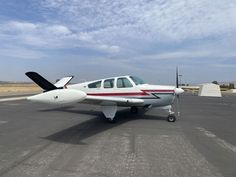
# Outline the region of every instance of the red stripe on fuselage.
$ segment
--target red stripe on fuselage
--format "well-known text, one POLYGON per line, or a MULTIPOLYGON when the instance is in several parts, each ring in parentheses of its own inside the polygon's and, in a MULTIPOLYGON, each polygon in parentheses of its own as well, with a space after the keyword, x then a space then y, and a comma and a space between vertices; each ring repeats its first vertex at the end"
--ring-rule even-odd
POLYGON ((152 92, 157 93, 173 93, 176 91, 172 90, 141 90, 144 92, 151 92, 154 93, 152 92))
POLYGON ((87 93, 87 95, 98 96, 150 96, 151 93, 174 93, 174 90, 142 90, 142 92, 131 92, 119 93, 121 92, 117 93, 87 93))
POLYGON ((98 96, 146 96, 150 94, 143 92, 129 92, 131 93, 127 92, 125 93, 87 93, 87 95, 98 96))

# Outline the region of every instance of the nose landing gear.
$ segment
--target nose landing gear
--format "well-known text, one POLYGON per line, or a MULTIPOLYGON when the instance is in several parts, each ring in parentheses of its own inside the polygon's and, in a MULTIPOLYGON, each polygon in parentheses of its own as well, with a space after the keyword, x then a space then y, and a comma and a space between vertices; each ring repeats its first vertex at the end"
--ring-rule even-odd
POLYGON ((174 114, 170 114, 169 116, 168 114, 167 121, 170 122, 175 122, 176 120, 176 118, 174 114))
POLYGON ((167 121, 170 122, 175 122, 176 121, 176 117, 174 113, 171 109, 172 109, 172 106, 170 106, 168 110, 169 114, 167 118, 167 121))

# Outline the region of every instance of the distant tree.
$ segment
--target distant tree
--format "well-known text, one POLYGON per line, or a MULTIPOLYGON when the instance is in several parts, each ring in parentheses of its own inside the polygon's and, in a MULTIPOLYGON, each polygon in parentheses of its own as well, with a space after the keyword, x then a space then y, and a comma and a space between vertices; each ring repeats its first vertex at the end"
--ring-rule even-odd
POLYGON ((212 83, 218 85, 219 85, 217 81, 213 81, 212 83))
POLYGON ((229 89, 234 89, 235 88, 234 83, 229 83, 229 89))
POLYGON ((222 88, 227 88, 228 90, 229 86, 224 84, 219 86, 222 88))

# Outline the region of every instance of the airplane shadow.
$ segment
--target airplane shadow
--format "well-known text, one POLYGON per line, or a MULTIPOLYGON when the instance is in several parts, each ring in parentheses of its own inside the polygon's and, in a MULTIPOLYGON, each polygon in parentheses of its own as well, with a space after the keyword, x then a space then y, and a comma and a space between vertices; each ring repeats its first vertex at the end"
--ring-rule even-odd
POLYGON ((95 116, 95 117, 86 121, 73 126, 55 133, 51 135, 46 137, 41 137, 43 138, 52 141, 63 143, 75 144, 80 145, 85 145, 87 144, 82 141, 86 139, 90 137, 121 125, 131 121, 134 121, 138 119, 155 120, 163 120, 167 121, 165 117, 149 115, 141 114, 131 114, 129 110, 130 109, 125 109, 118 111, 116 115, 117 119, 117 123, 109 123, 102 113, 99 111, 77 110, 72 110, 71 111, 69 107, 65 108, 59 108, 53 109, 41 110, 42 112, 59 111, 70 113, 79 114, 91 115, 95 116))
POLYGON ((102 115, 102 112, 101 111, 89 110, 71 110, 67 108, 56 108, 54 109, 40 110, 40 112, 52 112, 57 111, 70 113, 79 114, 89 115, 98 116, 102 115))

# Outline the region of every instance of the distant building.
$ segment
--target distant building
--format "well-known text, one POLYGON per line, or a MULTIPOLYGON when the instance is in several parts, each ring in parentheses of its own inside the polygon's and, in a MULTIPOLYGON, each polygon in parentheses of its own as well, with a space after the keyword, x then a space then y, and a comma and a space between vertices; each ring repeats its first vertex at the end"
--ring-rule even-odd
POLYGON ((220 91, 220 86, 212 83, 208 83, 200 85, 198 96, 202 96, 215 97, 222 97, 221 90, 220 91))
POLYGON ((231 89, 226 92, 227 93, 234 93, 235 94, 236 93, 236 89, 231 89))

